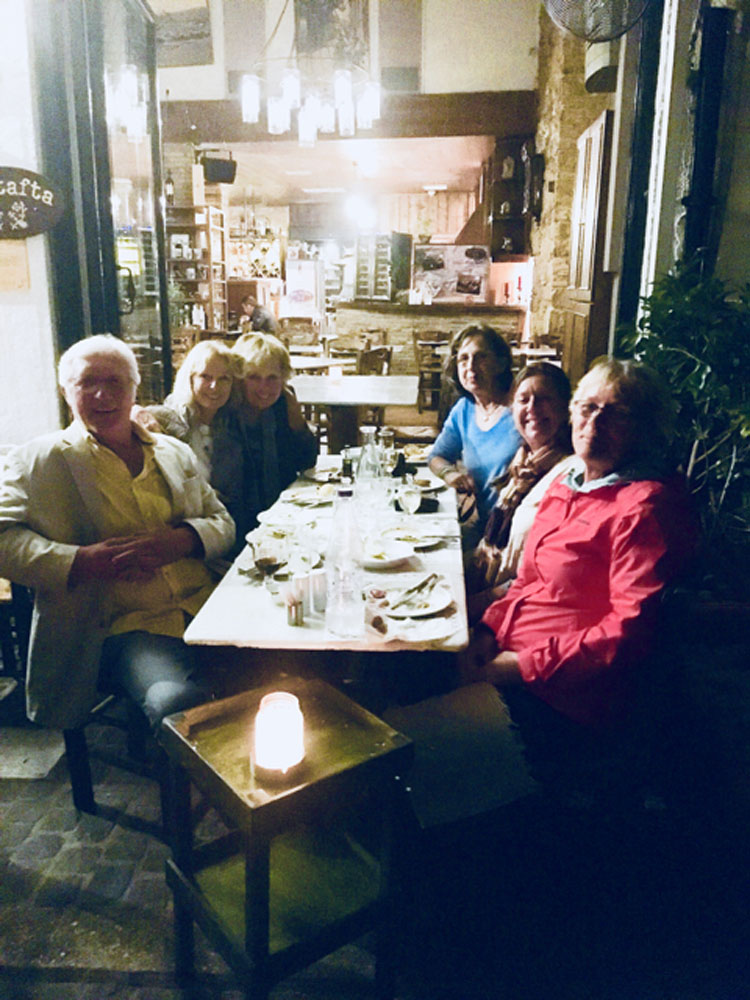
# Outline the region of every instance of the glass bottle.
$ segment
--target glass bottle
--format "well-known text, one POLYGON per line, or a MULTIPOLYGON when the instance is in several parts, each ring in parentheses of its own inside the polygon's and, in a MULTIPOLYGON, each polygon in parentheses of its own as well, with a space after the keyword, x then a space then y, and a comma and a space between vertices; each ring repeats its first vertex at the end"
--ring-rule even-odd
POLYGON ((341 486, 338 491, 333 514, 333 524, 326 556, 326 606, 325 619, 327 631, 341 638, 356 637, 364 633, 363 560, 362 544, 357 521, 354 492, 351 486, 341 486))
POLYGON ((377 428, 373 426, 361 426, 360 431, 362 442, 362 447, 357 466, 355 479, 356 487, 356 497, 362 509, 371 511, 377 508, 384 499, 386 485, 376 440, 376 434, 377 428))

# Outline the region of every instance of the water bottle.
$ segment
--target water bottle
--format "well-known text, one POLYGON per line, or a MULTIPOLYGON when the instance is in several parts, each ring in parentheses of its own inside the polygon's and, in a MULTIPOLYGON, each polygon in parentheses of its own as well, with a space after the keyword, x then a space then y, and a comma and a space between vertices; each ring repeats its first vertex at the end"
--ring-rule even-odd
POLYGON ((384 479, 382 466, 376 440, 376 426, 361 426, 360 431, 362 439, 362 447, 356 471, 356 495, 361 510, 370 514, 384 501, 386 484, 384 479))
POLYGON ((340 638, 350 638, 364 633, 364 611, 362 559, 362 544, 357 522, 354 495, 351 485, 339 488, 333 514, 333 523, 326 558, 326 629, 340 638))

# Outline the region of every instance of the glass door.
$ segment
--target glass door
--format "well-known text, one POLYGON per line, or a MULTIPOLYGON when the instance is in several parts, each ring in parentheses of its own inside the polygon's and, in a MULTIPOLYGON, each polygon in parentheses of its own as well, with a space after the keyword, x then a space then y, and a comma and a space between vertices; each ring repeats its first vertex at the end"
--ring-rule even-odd
POLYGON ((151 17, 137 0, 101 0, 102 62, 111 219, 114 275, 119 333, 133 348, 138 356, 142 380, 141 401, 161 401, 165 383, 165 359, 169 365, 164 346, 163 330, 166 324, 162 301, 163 276, 159 265, 164 260, 157 100, 155 82, 154 30, 151 17))
POLYGON ((51 266, 58 323, 57 336, 59 351, 91 333, 110 332, 126 340, 137 353, 142 377, 141 402, 161 401, 171 384, 171 357, 166 289, 165 251, 154 19, 146 4, 139 0, 32 0, 39 85, 40 138, 45 169, 65 193, 69 209, 50 235, 51 266))

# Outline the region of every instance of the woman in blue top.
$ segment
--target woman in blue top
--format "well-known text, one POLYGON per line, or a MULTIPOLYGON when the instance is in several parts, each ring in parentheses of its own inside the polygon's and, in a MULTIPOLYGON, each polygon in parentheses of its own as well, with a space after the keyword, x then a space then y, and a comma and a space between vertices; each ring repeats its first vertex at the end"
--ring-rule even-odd
POLYGON ((471 325, 458 333, 453 339, 446 374, 461 395, 450 411, 430 455, 429 465, 433 472, 464 497, 462 505, 464 512, 475 500, 478 518, 474 519, 464 535, 464 548, 473 547, 482 535, 486 520, 497 498, 492 484, 505 470, 522 441, 515 427, 509 403, 509 391, 512 383, 511 352, 503 337, 494 329, 485 325, 471 325))

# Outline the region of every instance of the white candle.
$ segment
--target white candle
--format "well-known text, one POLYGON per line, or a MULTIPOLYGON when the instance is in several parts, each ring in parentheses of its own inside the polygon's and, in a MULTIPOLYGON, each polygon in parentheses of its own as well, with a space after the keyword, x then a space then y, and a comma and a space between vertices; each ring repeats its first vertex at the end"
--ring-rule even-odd
POLYGON ((304 758, 304 721, 298 698, 289 692, 278 691, 265 695, 261 700, 255 722, 254 745, 254 760, 255 766, 271 771, 285 773, 304 758))

